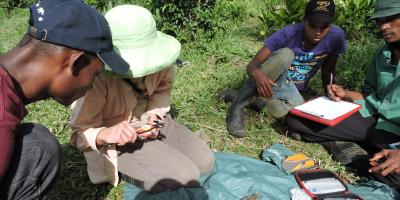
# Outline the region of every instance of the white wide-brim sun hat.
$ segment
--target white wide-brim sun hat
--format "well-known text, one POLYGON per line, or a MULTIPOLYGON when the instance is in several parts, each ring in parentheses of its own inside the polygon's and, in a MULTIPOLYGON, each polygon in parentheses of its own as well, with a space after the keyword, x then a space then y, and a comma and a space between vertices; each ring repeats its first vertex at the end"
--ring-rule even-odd
POLYGON ((114 47, 117 52, 119 52, 123 59, 129 63, 131 69, 126 73, 117 75, 126 78, 142 77, 149 74, 157 72, 172 65, 179 57, 181 48, 181 44, 173 37, 156 30, 156 23, 151 13, 145 8, 134 5, 121 5, 113 8, 106 13, 105 17, 109 23, 112 34, 114 47))

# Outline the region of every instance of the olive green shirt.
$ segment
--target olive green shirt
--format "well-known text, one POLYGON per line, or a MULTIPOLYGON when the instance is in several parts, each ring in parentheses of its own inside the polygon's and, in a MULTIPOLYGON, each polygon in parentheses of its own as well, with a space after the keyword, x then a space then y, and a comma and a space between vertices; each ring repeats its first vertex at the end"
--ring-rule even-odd
POLYGON ((387 44, 385 44, 376 51, 373 61, 369 65, 362 92, 368 95, 367 97, 356 102, 360 103, 363 106, 360 112, 363 117, 368 117, 377 114, 379 117, 375 128, 393 133, 400 136, 400 78, 398 77, 400 73, 400 64, 392 65, 391 62, 391 53, 387 44))

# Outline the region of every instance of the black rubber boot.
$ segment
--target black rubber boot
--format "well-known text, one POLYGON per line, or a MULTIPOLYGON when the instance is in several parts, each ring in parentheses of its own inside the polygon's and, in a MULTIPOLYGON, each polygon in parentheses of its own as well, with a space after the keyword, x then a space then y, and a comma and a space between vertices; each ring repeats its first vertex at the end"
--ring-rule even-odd
MULTIPOLYGON (((223 103, 233 102, 235 101, 238 95, 239 90, 227 89, 218 94, 218 100, 221 100, 225 102, 223 103)), ((251 101, 248 107, 253 110, 259 113, 261 112, 264 107, 265 107, 267 102, 266 99, 259 96, 256 98, 251 98, 251 101)))
POLYGON ((259 113, 265 108, 267 104, 267 100, 264 98, 260 96, 256 97, 258 98, 252 98, 251 102, 249 106, 251 109, 259 113))
POLYGON ((236 100, 238 94, 238 90, 228 89, 225 90, 219 93, 217 98, 219 99, 217 100, 221 100, 225 102, 224 103, 232 102, 236 100))
POLYGON ((244 83, 240 89, 238 93, 237 97, 233 102, 228 111, 227 118, 227 126, 228 132, 237 137, 244 137, 245 135, 245 129, 243 111, 245 107, 249 105, 252 101, 256 93, 256 89, 254 81, 252 78, 248 78, 244 83))
POLYGON ((348 165, 349 164, 358 158, 367 156, 368 158, 368 153, 362 148, 360 146, 353 142, 341 141, 332 141, 328 142, 323 142, 321 143, 328 152, 328 153, 332 155, 332 157, 335 161, 339 162, 344 165, 348 165))

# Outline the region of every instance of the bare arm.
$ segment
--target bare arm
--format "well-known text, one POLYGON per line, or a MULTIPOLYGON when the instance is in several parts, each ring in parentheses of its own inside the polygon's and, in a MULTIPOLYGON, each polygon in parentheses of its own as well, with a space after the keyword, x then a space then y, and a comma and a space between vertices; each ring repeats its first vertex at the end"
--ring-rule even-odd
POLYGON ((355 91, 350 91, 346 90, 341 86, 335 84, 330 85, 331 77, 332 75, 333 83, 334 83, 335 77, 335 73, 336 65, 338 57, 337 55, 332 55, 327 58, 327 59, 321 70, 321 77, 322 83, 325 87, 324 86, 325 92, 325 94, 333 100, 337 101, 344 100, 355 101, 364 98, 364 96, 362 93, 355 91))
POLYGON ((272 87, 273 83, 274 85, 274 80, 270 80, 267 76, 260 68, 261 64, 265 62, 271 55, 272 53, 268 48, 264 46, 258 52, 248 65, 246 70, 248 75, 254 79, 256 84, 257 90, 259 94, 266 98, 271 98, 273 94, 272 87))
POLYGON ((348 91, 346 90, 341 86, 333 84, 330 88, 329 86, 328 92, 330 99, 337 101, 344 100, 355 101, 361 99, 365 97, 365 95, 359 92, 355 91, 348 91))
POLYGON ((322 84, 324 88, 324 91, 327 96, 329 96, 329 90, 331 79, 332 76, 332 81, 334 84, 335 76, 335 72, 337 60, 339 56, 337 55, 329 55, 327 59, 322 67, 321 72, 321 78, 322 84))
POLYGON ((260 68, 261 64, 265 62, 270 56, 272 53, 268 48, 264 46, 258 51, 256 55, 251 61, 248 65, 246 70, 248 75, 249 76, 254 78, 253 75, 254 71, 260 68))

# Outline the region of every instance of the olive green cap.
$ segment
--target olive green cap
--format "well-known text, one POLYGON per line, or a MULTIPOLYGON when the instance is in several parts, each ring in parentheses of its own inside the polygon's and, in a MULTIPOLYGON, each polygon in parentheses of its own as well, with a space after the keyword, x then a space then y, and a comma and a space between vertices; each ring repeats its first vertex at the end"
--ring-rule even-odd
POLYGON ((400 14, 400 1, 398 0, 377 0, 375 4, 374 13, 372 17, 368 20, 371 20, 379 18, 391 16, 393 15, 400 14))

